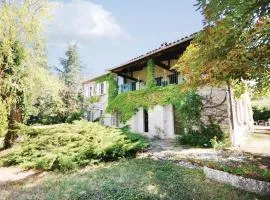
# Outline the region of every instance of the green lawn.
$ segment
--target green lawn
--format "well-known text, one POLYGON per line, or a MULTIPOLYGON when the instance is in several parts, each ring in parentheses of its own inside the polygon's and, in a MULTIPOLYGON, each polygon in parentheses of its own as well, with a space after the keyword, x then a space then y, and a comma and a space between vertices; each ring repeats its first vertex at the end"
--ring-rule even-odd
POLYGON ((115 165, 111 165, 94 170, 89 170, 82 173, 64 174, 60 175, 56 173, 45 181, 31 187, 21 188, 16 191, 12 191, 11 199, 49 199, 66 200, 70 199, 74 200, 85 199, 146 199, 176 199, 174 200, 186 199, 261 199, 257 196, 237 189, 227 185, 222 184, 205 179, 202 170, 195 170, 181 167, 167 161, 156 161, 148 159, 134 159, 127 161, 122 161, 115 165))

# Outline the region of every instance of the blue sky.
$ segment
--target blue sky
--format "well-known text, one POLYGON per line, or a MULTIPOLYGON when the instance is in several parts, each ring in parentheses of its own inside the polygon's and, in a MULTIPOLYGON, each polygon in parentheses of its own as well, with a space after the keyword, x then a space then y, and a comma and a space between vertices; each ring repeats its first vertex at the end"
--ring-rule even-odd
POLYGON ((173 41, 202 29, 202 17, 199 11, 193 6, 196 0, 97 0, 85 1, 83 0, 51 1, 54 5, 54 17, 48 27, 48 49, 49 65, 54 66, 59 66, 59 57, 63 57, 65 51, 68 43, 78 43, 80 58, 84 66, 84 78, 91 78, 104 72, 104 70, 118 65, 125 62, 154 48, 159 47, 161 43, 173 41))

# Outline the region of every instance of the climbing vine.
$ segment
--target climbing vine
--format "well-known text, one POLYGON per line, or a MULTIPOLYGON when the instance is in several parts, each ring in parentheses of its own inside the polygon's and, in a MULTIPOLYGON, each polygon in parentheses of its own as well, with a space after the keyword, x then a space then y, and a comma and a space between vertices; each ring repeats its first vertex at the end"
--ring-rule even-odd
POLYGON ((156 86, 156 82, 154 76, 154 70, 155 66, 154 61, 155 60, 151 59, 147 62, 147 71, 146 86, 148 88, 152 88, 156 86))
POLYGON ((102 82, 107 81, 109 86, 108 91, 108 102, 111 102, 118 94, 118 88, 117 77, 116 75, 111 73, 112 74, 108 74, 101 77, 96 80, 97 83, 101 83, 102 82))
POLYGON ((118 113, 121 121, 124 122, 128 121, 141 107, 147 109, 151 108, 156 105, 167 105, 172 104, 175 108, 175 112, 183 121, 183 127, 187 127, 191 124, 195 125, 199 125, 199 120, 201 116, 202 105, 202 101, 201 96, 194 91, 181 91, 179 85, 172 85, 165 87, 157 87, 157 86, 150 88, 120 94, 113 100, 109 103, 107 108, 107 112, 112 113, 118 113))
POLYGON ((240 98, 242 94, 244 94, 247 88, 245 84, 246 83, 244 83, 241 81, 232 81, 231 84, 232 89, 233 87, 234 96, 237 100, 238 99, 240 98))

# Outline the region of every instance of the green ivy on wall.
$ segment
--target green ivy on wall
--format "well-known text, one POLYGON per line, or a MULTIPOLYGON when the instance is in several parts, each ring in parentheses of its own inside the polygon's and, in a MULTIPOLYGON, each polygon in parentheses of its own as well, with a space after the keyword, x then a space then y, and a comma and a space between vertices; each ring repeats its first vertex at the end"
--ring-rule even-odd
POLYGON ((151 60, 148 60, 147 65, 147 71, 146 86, 148 88, 152 88, 156 86, 156 82, 154 76, 155 64, 153 59, 149 59, 151 60))
POLYGON ((132 91, 120 94, 118 94, 118 88, 117 77, 115 74, 111 74, 105 75, 96 80, 98 83, 108 81, 109 85, 108 94, 108 105, 106 111, 112 114, 118 113, 121 122, 126 122, 142 107, 146 109, 150 109, 156 105, 173 105, 175 110, 175 114, 181 119, 181 126, 184 128, 190 128, 194 125, 200 126, 200 120, 202 108, 202 100, 201 96, 197 94, 195 90, 183 91, 179 85, 171 85, 164 87, 156 86, 156 82, 154 76, 154 70, 155 64, 153 59, 150 59, 147 63, 147 73, 146 88, 141 90, 132 91))
POLYGON ((112 73, 105 75, 97 79, 96 82, 99 83, 106 81, 107 81, 109 86, 108 91, 108 102, 111 102, 118 94, 118 90, 117 75, 112 73))
POLYGON ((187 91, 183 92, 178 85, 170 85, 165 87, 159 87, 157 86, 140 90, 119 94, 114 100, 110 101, 107 108, 107 112, 112 113, 118 113, 121 121, 126 122, 142 107, 146 109, 152 108, 156 105, 167 105, 172 104, 175 108, 175 112, 182 120, 182 126, 187 128, 191 124, 195 125, 199 125, 201 115, 202 105, 202 101, 201 96, 194 91, 187 91))
POLYGON ((93 96, 89 98, 87 102, 90 104, 93 104, 99 102, 101 98, 99 97, 101 96, 93 96))

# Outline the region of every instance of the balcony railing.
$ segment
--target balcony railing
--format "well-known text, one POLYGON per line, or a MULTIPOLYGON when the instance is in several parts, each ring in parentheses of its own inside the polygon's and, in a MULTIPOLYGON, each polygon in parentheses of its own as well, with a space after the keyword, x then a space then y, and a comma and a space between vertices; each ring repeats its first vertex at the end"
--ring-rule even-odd
MULTIPOLYGON (((160 86, 164 87, 171 84, 180 84, 184 81, 183 80, 179 75, 178 73, 174 73, 164 77, 157 77, 155 78, 157 87, 158 86, 160 86)), ((129 92, 130 91, 139 90, 145 88, 145 83, 141 81, 139 82, 134 82, 123 84, 119 86, 119 93, 129 92)))

